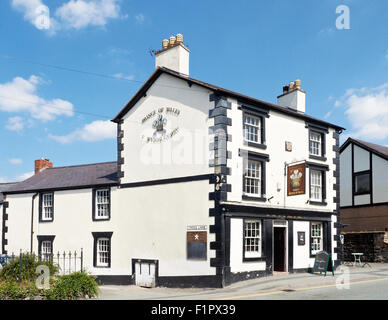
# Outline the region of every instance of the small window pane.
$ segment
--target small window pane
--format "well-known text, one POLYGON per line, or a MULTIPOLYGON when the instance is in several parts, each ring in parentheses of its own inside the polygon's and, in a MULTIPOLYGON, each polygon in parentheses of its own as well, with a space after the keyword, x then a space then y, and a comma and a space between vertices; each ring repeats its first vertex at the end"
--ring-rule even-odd
POLYGON ((244 241, 245 257, 260 257, 261 255, 261 222, 257 220, 251 220, 249 221, 245 221, 244 234, 244 241))
POLYGON ((109 196, 109 189, 104 189, 102 190, 97 190, 96 193, 96 219, 100 219, 109 218, 110 201, 109 196))
POLYGON ((311 155, 320 156, 322 155, 322 151, 321 153, 322 147, 322 135, 319 133, 315 133, 317 132, 310 131, 309 138, 309 151, 311 155))
POLYGON ((244 192, 248 194, 260 195, 261 196, 262 191, 261 191, 262 169, 262 164, 260 161, 256 161, 248 160, 246 163, 245 173, 244 180, 244 192))
POLYGON ((355 192, 356 194, 365 193, 369 193, 370 191, 370 175, 369 173, 365 173, 365 174, 356 175, 355 178, 355 192))
POLYGON ((246 141, 254 142, 258 143, 262 143, 261 134, 261 120, 260 118, 245 114, 244 117, 244 128, 243 126, 244 133, 244 137, 246 141))
POLYGON ((42 220, 52 220, 53 218, 53 194, 43 194, 42 197, 42 220))
POLYGON ((109 266, 109 258, 110 244, 110 240, 107 238, 99 238, 97 241, 97 265, 100 266, 109 266))
POLYGON ((311 195, 310 199, 316 201, 322 201, 322 172, 320 171, 315 170, 311 170, 310 179, 311 179, 310 184, 310 191, 311 195))
POLYGON ((311 252, 312 254, 316 254, 318 252, 323 250, 323 246, 322 227, 322 223, 318 223, 312 222, 311 225, 311 252))

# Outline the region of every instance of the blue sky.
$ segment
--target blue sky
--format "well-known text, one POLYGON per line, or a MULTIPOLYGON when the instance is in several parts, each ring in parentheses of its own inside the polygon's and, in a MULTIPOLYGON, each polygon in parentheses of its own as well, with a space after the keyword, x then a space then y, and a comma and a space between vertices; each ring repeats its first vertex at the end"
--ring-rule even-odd
POLYGON ((195 78, 265 100, 276 103, 276 98, 282 91, 282 86, 298 78, 302 80, 302 88, 307 91, 306 113, 347 128, 343 135, 342 142, 348 135, 388 146, 388 2, 384 0, 366 1, 335 0, 315 1, 308 0, 290 1, 271 0, 251 1, 153 1, 101 0, 0 0, 0 132, 2 147, 0 162, 0 182, 20 180, 32 173, 34 159, 49 158, 57 166, 111 161, 116 159, 116 144, 113 125, 108 121, 113 118, 154 70, 154 58, 148 53, 149 49, 161 49, 161 40, 181 32, 190 50, 190 75, 195 78), (340 5, 348 5, 350 16, 350 29, 340 30, 336 28, 336 8, 340 5), (50 29, 42 29, 37 20, 37 7, 46 5, 50 11, 50 29), (43 66, 51 65, 110 76, 102 77, 43 66))

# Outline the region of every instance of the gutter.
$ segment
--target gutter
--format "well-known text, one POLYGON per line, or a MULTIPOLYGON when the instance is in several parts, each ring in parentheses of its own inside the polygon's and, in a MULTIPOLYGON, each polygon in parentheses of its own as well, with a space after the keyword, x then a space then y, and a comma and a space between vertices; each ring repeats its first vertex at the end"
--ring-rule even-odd
POLYGON ((31 237, 30 252, 33 253, 33 233, 34 235, 33 229, 34 213, 34 201, 36 197, 37 197, 39 193, 35 193, 32 197, 32 203, 31 220, 31 237))

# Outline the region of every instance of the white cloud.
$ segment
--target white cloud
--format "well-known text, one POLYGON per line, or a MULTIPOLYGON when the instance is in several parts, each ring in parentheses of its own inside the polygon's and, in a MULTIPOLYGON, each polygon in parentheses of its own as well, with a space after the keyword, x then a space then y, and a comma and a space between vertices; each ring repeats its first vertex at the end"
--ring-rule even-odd
POLYGON ((91 123, 87 124, 82 128, 76 130, 67 135, 57 136, 50 134, 49 135, 50 138, 55 140, 60 143, 64 144, 68 144, 76 141, 80 141, 93 142, 108 139, 115 138, 117 134, 116 124, 108 120, 106 121, 98 120, 91 123))
POLYGON ((22 159, 18 158, 12 158, 7 160, 12 164, 17 165, 22 164, 23 160, 22 162, 22 159))
POLYGON ((134 75, 125 75, 121 73, 118 73, 113 75, 115 78, 129 80, 134 80, 135 76, 134 78, 134 75))
MULTIPOLYGON (((38 96, 36 93, 38 85, 42 82, 40 78, 34 75, 32 75, 28 80, 21 77, 16 77, 10 82, 4 84, 0 84, 0 111, 11 112, 28 112, 32 118, 38 119, 44 122, 46 121, 53 120, 58 116, 62 115, 69 116, 73 116, 73 104, 67 101, 60 99, 47 100, 38 96)), ((9 118, 11 128, 7 129, 19 131, 23 129, 22 118, 19 117, 9 118)))
POLYGON ((16 177, 16 181, 23 181, 33 176, 34 175, 34 171, 30 171, 32 172, 27 172, 16 177))
POLYGON ((375 88, 348 89, 343 97, 334 104, 337 106, 343 106, 346 108, 345 113, 351 126, 349 134, 354 137, 369 140, 382 140, 388 138, 388 83, 375 88))
POLYGON ((327 119, 331 116, 332 112, 333 111, 329 111, 325 114, 324 119, 327 119))
POLYGON ((3 177, 0 177, 0 183, 6 183, 8 181, 7 178, 3 177))
POLYGON ((55 14, 61 21, 63 27, 67 28, 80 29, 89 25, 96 26, 105 26, 108 22, 109 19, 119 18, 120 7, 118 4, 118 0, 92 0, 88 1, 84 0, 71 0, 66 3, 56 10, 55 14))
POLYGON ((144 15, 140 13, 141 14, 137 14, 135 17, 135 18, 137 22, 137 23, 141 24, 143 23, 145 19, 144 15))
MULTIPOLYGON (((59 8, 50 12, 50 8, 46 6, 43 0, 12 0, 12 6, 18 11, 24 13, 24 19, 29 22, 37 28, 43 30, 47 30, 51 36, 61 29, 80 29, 89 26, 105 26, 108 22, 109 19, 114 19, 119 18, 120 12, 119 0, 70 0, 62 4, 59 8)), ((49 2, 47 3, 51 4, 54 2, 49 2)))
POLYGON ((24 121, 22 117, 16 116, 17 117, 12 117, 8 119, 8 121, 6 125, 6 129, 13 131, 19 132, 23 130, 24 126, 24 121))

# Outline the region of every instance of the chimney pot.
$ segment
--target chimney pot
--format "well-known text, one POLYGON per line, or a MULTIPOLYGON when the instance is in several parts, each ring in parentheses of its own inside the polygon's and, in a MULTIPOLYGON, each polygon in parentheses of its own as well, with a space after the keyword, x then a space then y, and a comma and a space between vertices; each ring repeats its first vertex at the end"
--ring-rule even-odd
POLYGON ((286 85, 284 86, 283 87, 283 94, 287 93, 289 89, 289 87, 290 86, 286 85))
POLYGON ((302 80, 299 79, 295 80, 295 87, 296 89, 300 89, 301 87, 301 81, 302 80))
POLYGON ((169 46, 173 46, 175 44, 176 38, 173 36, 171 36, 169 42, 169 46))
POLYGON ((168 39, 164 39, 162 42, 162 48, 165 49, 168 47, 169 41, 168 39))
POLYGON ((294 82, 290 82, 289 85, 289 89, 290 91, 294 89, 294 82))
POLYGON ((40 160, 35 160, 35 175, 44 169, 48 168, 52 168, 53 167, 53 163, 48 160, 50 159, 38 159, 40 160))
POLYGON ((183 35, 178 33, 176 36, 176 43, 178 44, 183 43, 183 35))

